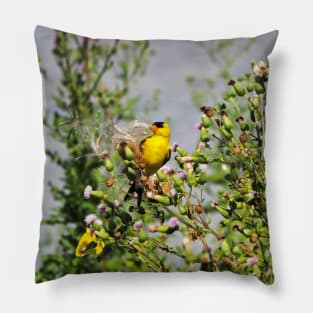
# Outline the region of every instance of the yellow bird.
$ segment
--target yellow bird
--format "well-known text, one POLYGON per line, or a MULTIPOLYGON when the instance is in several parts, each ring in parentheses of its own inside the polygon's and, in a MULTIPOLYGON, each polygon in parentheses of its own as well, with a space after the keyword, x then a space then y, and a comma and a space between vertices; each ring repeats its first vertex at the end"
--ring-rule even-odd
MULTIPOLYGON (((168 124, 164 122, 154 122, 150 128, 154 135, 148 137, 141 141, 140 146, 142 169, 143 174, 148 177, 156 172, 169 160, 171 155, 170 138, 170 128, 168 124)), ((139 183, 135 181, 130 188, 126 196, 125 195, 125 200, 129 199, 131 194, 137 193, 137 202, 138 206, 140 206, 143 190, 143 186, 139 183)))

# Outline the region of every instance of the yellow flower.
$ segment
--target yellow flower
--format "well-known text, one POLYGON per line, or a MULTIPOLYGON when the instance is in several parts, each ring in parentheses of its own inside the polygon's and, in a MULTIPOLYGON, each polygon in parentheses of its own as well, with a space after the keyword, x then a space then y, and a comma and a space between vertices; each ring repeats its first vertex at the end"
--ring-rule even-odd
POLYGON ((87 227, 85 232, 80 239, 76 248, 75 255, 79 257, 84 256, 88 253, 96 254, 96 255, 100 254, 103 250, 105 245, 102 239, 96 237, 95 231, 87 227))

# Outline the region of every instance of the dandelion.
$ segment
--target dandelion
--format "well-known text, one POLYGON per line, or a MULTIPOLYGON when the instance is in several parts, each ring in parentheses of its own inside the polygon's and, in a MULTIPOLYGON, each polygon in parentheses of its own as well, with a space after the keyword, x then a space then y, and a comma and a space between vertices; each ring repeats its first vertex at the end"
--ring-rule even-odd
POLYGON ((199 167, 200 172, 205 173, 206 172, 208 168, 207 164, 200 164, 199 167))
POLYGON ((139 231, 142 227, 143 229, 143 224, 142 220, 137 220, 139 221, 136 221, 133 225, 134 230, 137 231, 139 231))
POLYGON ((167 224, 171 227, 169 228, 176 228, 178 226, 179 222, 179 221, 177 217, 172 217, 168 220, 167 224))
POLYGON ((94 214, 90 214, 86 216, 84 220, 87 225, 89 225, 93 223, 97 218, 98 217, 94 214))
POLYGON ((101 204, 97 204, 99 205, 97 206, 99 214, 104 214, 106 211, 106 207, 103 203, 99 203, 101 204))
POLYGON ((258 258, 256 257, 251 257, 247 259, 246 264, 249 266, 256 264, 258 262, 258 258))
POLYGON ((84 193, 84 197, 85 199, 89 199, 92 191, 92 187, 89 185, 88 184, 85 188, 84 193))

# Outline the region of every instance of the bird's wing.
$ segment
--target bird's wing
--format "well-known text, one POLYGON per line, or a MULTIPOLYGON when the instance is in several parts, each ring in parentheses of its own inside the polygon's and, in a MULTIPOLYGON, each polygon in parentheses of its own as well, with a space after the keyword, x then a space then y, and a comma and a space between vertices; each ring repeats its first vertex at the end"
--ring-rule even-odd
POLYGON ((165 159, 162 165, 162 166, 168 162, 170 160, 171 156, 171 148, 168 149, 168 154, 167 154, 165 159))
POLYGON ((144 143, 145 143, 147 139, 151 138, 153 136, 149 136, 145 138, 140 142, 139 146, 141 154, 142 152, 143 154, 144 147, 144 143))

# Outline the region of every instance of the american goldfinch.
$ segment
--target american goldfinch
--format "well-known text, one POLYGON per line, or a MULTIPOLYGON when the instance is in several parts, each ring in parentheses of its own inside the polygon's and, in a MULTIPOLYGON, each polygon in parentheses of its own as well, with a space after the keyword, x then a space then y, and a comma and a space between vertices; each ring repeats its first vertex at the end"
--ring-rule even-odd
MULTIPOLYGON (((154 122, 150 128, 154 135, 149 136, 142 140, 139 145, 140 153, 140 167, 144 176, 148 177, 156 172, 169 160, 171 155, 170 138, 170 128, 168 124, 164 122, 154 122)), ((132 194, 137 193, 137 205, 140 206, 143 191, 142 180, 133 182, 133 183, 125 197, 125 200, 129 199, 132 194)))

